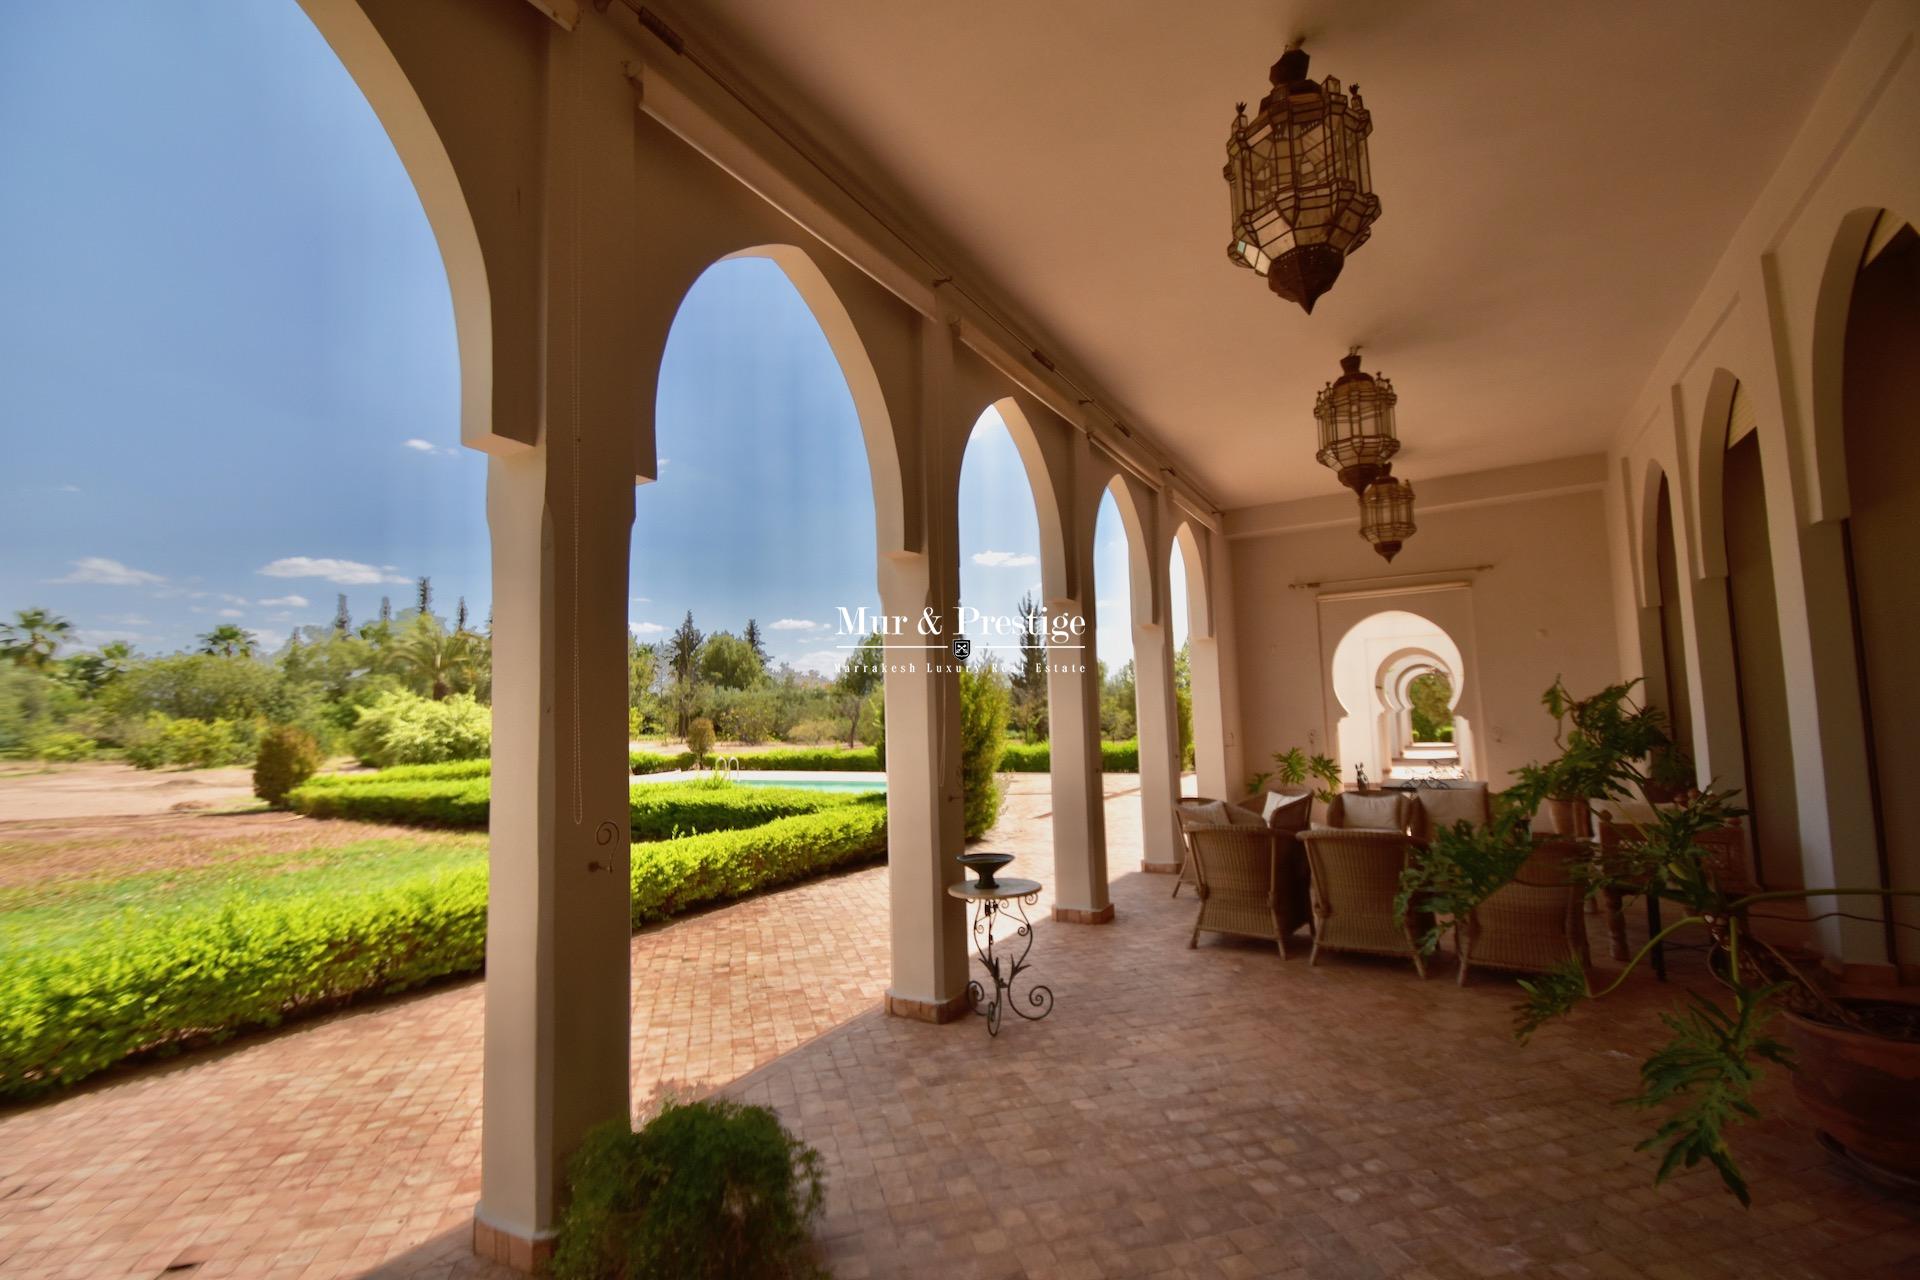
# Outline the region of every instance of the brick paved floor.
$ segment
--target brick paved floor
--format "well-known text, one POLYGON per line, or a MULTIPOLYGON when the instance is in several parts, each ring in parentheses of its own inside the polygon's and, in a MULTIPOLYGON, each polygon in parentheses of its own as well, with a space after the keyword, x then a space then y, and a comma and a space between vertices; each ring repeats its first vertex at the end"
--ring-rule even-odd
MULTIPOLYGON (((977 1019, 939 1028, 879 1016, 886 948, 884 870, 866 869, 680 921, 635 938, 635 1100, 714 1087, 774 1105, 828 1160, 830 1205, 819 1234, 836 1275, 1441 1277, 1531 1274, 1567 1277, 1887 1276, 1920 1274, 1920 1211, 1857 1183, 1827 1162, 1776 1080, 1768 1120, 1737 1139, 1756 1200, 1744 1213, 1700 1173, 1654 1191, 1648 1157, 1632 1152, 1648 1117, 1609 1103, 1634 1089, 1635 1065, 1675 987, 1632 984, 1603 1019, 1587 1013, 1520 1049, 1506 1037, 1512 983, 1491 975, 1459 990, 1447 970, 1423 984, 1403 965, 1356 958, 1281 962, 1269 947, 1211 940, 1186 950, 1192 899, 1168 900, 1169 881, 1137 874, 1138 800, 1125 790, 1108 798, 1118 922, 1102 927, 1041 924, 1034 969, 1059 998, 1052 1018, 989 1038, 977 1019)), ((477 1179, 480 984, 470 981, 123 1076, 49 1104, 0 1114, 0 1276, 171 1275, 497 1277, 465 1244, 477 1179)), ((994 844, 1021 853, 1019 869, 1051 882, 1044 778, 1021 778, 994 844)))

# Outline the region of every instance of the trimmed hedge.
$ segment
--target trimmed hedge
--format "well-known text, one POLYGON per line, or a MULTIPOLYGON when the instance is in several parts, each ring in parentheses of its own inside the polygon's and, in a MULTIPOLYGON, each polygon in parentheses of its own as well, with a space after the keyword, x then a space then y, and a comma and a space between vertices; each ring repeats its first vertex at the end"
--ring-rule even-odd
POLYGON ((858 862, 884 852, 886 844, 886 807, 882 796, 854 796, 847 802, 820 812, 778 820, 747 831, 724 831, 635 846, 632 853, 632 913, 636 926, 665 919, 696 905, 725 900, 858 862))
MULTIPOLYGON (((716 754, 732 763, 736 758, 741 772, 767 770, 881 772, 884 768, 876 750, 871 746, 854 748, 836 747, 790 747, 740 753, 736 756, 723 751, 716 754)), ((690 750, 672 754, 635 750, 629 753, 630 771, 635 775, 694 768, 697 759, 690 750)), ((710 755, 705 763, 711 764, 716 757, 710 755)))
MULTIPOLYGON (((1048 772, 1050 768, 1050 745, 1045 743, 1008 742, 999 767, 1004 772, 1048 772)), ((1138 740, 1104 741, 1100 744, 1103 772, 1126 773, 1139 771, 1138 740)))
MULTIPOLYGON (((390 993, 481 968, 485 951, 486 866, 474 863, 424 872, 389 885, 358 889, 350 879, 336 890, 300 896, 249 895, 239 891, 213 907, 173 912, 129 912, 117 927, 90 932, 67 943, 0 954, 0 1098, 19 1098, 71 1084, 130 1056, 207 1038, 218 1040, 361 995, 390 993)), ((885 806, 875 798, 859 797, 820 812, 781 819, 751 830, 720 832, 633 847, 631 861, 632 915, 637 925, 867 859, 885 848, 885 806)))
MULTIPOLYGON (((306 816, 449 827, 483 827, 489 819, 490 777, 392 777, 432 769, 452 769, 460 766, 415 766, 366 775, 339 775, 320 787, 309 784, 291 792, 287 804, 306 816)), ((859 796, 796 788, 716 787, 702 783, 656 783, 632 787, 630 794, 631 837, 636 841, 660 840, 679 835, 756 827, 776 819, 817 812, 843 805, 859 796)))

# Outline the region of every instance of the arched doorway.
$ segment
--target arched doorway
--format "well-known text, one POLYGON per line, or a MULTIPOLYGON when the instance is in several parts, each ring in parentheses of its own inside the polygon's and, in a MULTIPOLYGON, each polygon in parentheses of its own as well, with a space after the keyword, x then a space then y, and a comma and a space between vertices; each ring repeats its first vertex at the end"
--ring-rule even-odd
POLYGON ((1743 777, 1717 777, 1719 786, 1741 788, 1755 873, 1767 885, 1782 887, 1803 883, 1798 852, 1798 811, 1792 742, 1784 728, 1788 722, 1788 699, 1772 557, 1770 517, 1755 406, 1748 388, 1723 370, 1716 377, 1702 431, 1700 476, 1703 540, 1720 537, 1724 559, 1724 584, 1743 777))
MULTIPOLYGON (((1036 747, 1050 740, 1048 656, 1044 621, 1050 596, 1043 572, 1043 542, 1058 546, 1058 522, 1050 485, 1030 426, 1013 401, 1007 400, 983 410, 969 431, 959 470, 958 515, 962 620, 972 645, 969 678, 990 680, 1004 688, 1007 707, 1007 739, 1017 748, 1036 747), (1019 619, 1028 629, 1012 636, 997 630, 999 620, 1019 619), (1055 536, 1044 538, 1040 513, 1045 505, 1055 536)), ((1025 785, 1029 779, 1021 773, 1003 786, 1025 785)), ((970 794, 966 799, 970 813, 980 802, 970 794)))
POLYGON ((1169 626, 1156 619, 1151 507, 1139 500, 1126 477, 1115 475, 1104 489, 1095 520, 1096 645, 1103 671, 1102 714, 1103 738, 1127 737, 1134 743, 1140 781, 1142 865, 1154 870, 1178 869, 1180 837, 1173 809, 1182 783, 1173 656, 1169 626))
POLYGON ((772 250, 730 256, 707 269, 681 299, 661 358, 654 416, 657 478, 636 494, 629 610, 634 729, 678 751, 694 721, 704 721, 720 749, 753 751, 769 743, 858 746, 876 741, 880 720, 881 665, 856 637, 836 634, 835 606, 871 600, 875 588, 873 470, 863 439, 862 418, 839 352, 788 268, 772 250))
POLYGON ((1239 786, 1227 773, 1220 662, 1210 591, 1211 579, 1201 534, 1191 522, 1183 521, 1175 531, 1169 571, 1170 602, 1176 653, 1185 653, 1184 680, 1188 709, 1187 739, 1191 744, 1191 778, 1183 778, 1182 789, 1205 795, 1231 797, 1238 794, 1239 786))
POLYGON ((1472 724, 1461 708, 1468 680, 1466 659, 1452 635, 1429 618, 1405 609, 1382 609, 1347 626, 1332 649, 1327 676, 1334 699, 1331 739, 1344 772, 1351 781, 1359 768, 1372 783, 1472 777, 1472 724), (1416 718, 1428 737, 1415 733, 1416 718), (1435 689, 1441 690, 1437 705, 1432 696, 1435 689))
MULTIPOLYGON (((1841 384, 1846 517, 1841 524, 1876 828, 1883 873, 1891 885, 1920 884, 1920 813, 1898 799, 1907 783, 1904 767, 1912 752, 1908 740, 1920 711, 1920 685, 1914 681, 1908 656, 1920 619, 1920 595, 1913 590, 1913 566, 1920 558, 1920 435, 1913 431, 1914 407, 1920 400, 1920 238, 1913 225, 1883 211, 1866 241, 1846 317, 1841 384)), ((1910 928, 1891 931, 1890 945, 1904 974, 1920 974, 1920 937, 1910 928)), ((1898 923, 1920 927, 1920 902, 1895 900, 1893 916, 1898 923)))

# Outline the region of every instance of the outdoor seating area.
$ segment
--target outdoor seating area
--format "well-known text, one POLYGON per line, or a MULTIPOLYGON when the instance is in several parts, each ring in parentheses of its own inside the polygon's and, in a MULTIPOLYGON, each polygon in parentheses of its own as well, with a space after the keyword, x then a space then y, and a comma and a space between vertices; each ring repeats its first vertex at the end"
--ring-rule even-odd
MULTIPOLYGON (((1277 784, 1231 805, 1201 797, 1183 797, 1179 812, 1186 852, 1171 895, 1190 884, 1200 903, 1190 947, 1206 932, 1272 940, 1285 959, 1290 941, 1303 926, 1311 930, 1310 963, 1317 964, 1323 951, 1407 957, 1423 979, 1431 959, 1421 942, 1436 925, 1431 913, 1401 908, 1403 871, 1417 864, 1438 828, 1483 827, 1492 819, 1490 787, 1485 783, 1457 783, 1363 793, 1342 791, 1318 802, 1323 824, 1305 825, 1315 794, 1307 787, 1277 784)), ((1589 964, 1583 905, 1589 896, 1578 866, 1592 856, 1574 841, 1541 843, 1511 881, 1460 918, 1444 921, 1463 986, 1472 966, 1540 974, 1570 960, 1589 964)), ((1717 862, 1744 855, 1738 828, 1706 835, 1717 862)), ((1637 832, 1604 821, 1600 857, 1637 832)), ((1624 909, 1616 895, 1607 916, 1610 931, 1624 940, 1624 909)), ((1623 946, 1614 946, 1613 959, 1625 960, 1623 946)))

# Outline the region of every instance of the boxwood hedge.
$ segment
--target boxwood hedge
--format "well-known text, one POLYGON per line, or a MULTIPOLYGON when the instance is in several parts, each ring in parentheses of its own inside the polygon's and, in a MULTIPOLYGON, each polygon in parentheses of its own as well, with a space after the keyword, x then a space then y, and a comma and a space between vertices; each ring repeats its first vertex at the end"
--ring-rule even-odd
MULTIPOLYGON (((788 747, 732 754, 723 751, 707 758, 709 764, 717 756, 745 771, 786 770, 809 771, 883 771, 877 751, 871 746, 854 748, 836 747, 788 747)), ((691 750, 673 754, 634 750, 629 755, 630 771, 636 775, 695 767, 696 757, 691 750)))
MULTIPOLYGON (((484 957, 487 876, 484 860, 474 858, 371 887, 351 877, 335 877, 324 890, 302 895, 235 893, 210 905, 170 912, 129 911, 119 923, 43 946, 10 948, 0 959, 0 1098, 17 1098, 68 1085, 130 1056, 265 1026, 360 995, 397 992, 437 978, 478 971, 484 957)), ((854 797, 815 813, 782 818, 749 830, 720 832, 633 846, 631 859, 632 917, 636 925, 870 858, 885 848, 885 806, 877 797, 854 797)))
MULTIPOLYGON (((1008 742, 999 766, 1002 772, 1046 772, 1050 770, 1050 745, 1045 743, 1008 742)), ((1139 771, 1138 740, 1104 741, 1100 744, 1103 772, 1127 773, 1139 771)))
MULTIPOLYGON (((308 816, 448 827, 482 827, 487 824, 490 805, 490 777, 420 772, 459 766, 414 766, 366 774, 316 778, 289 794, 288 806, 308 816)), ((631 835, 638 841, 660 840, 677 835, 750 828, 778 818, 817 812, 845 804, 857 796, 797 788, 717 787, 701 783, 659 783, 634 786, 630 794, 631 835)))

